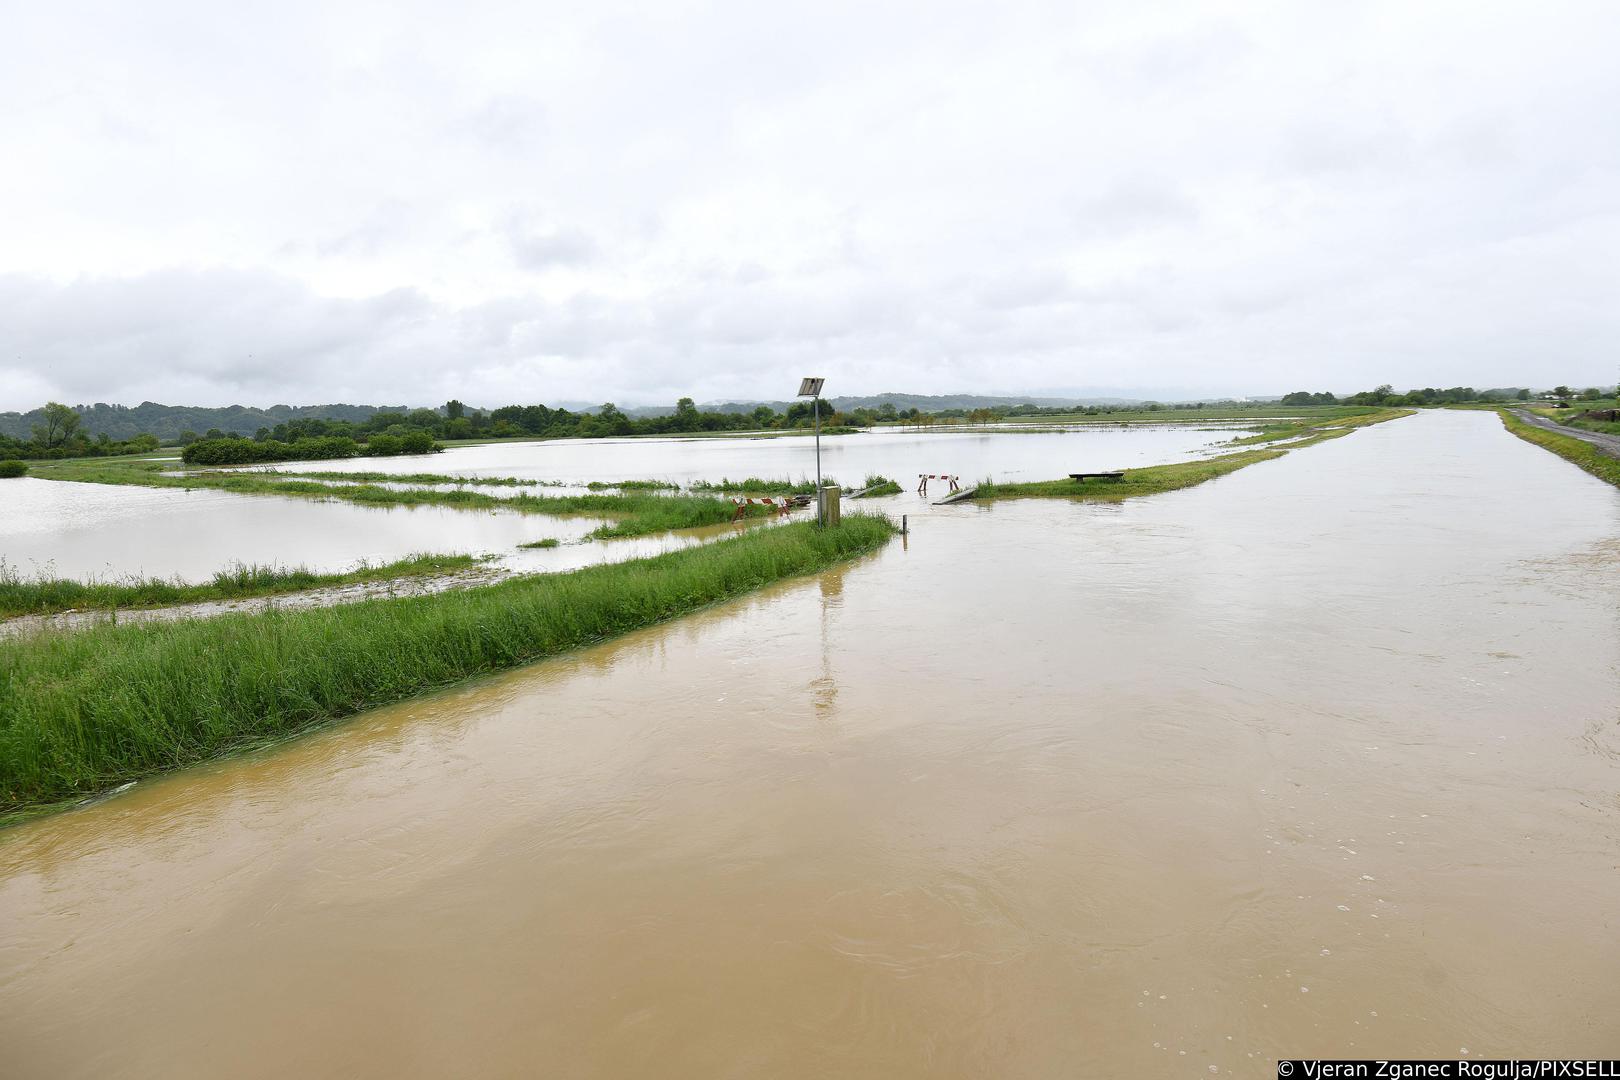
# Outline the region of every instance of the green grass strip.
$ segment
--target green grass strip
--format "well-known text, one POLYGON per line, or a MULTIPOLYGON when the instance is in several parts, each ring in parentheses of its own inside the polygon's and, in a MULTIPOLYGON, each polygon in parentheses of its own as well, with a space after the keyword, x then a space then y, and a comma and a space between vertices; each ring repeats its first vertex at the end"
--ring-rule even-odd
POLYGON ((563 486, 563 481, 501 477, 480 477, 430 473, 392 473, 373 471, 330 471, 270 469, 251 470, 254 475, 277 477, 321 479, 367 483, 399 483, 403 484, 514 487, 523 486, 563 486))
MULTIPOLYGON (((326 483, 303 479, 291 479, 260 471, 231 472, 167 473, 156 463, 99 465, 74 463, 40 471, 41 478, 64 481, 169 488, 216 490, 242 494, 330 499, 382 507, 428 505, 474 510, 503 510, 523 513, 596 516, 611 520, 588 535, 597 539, 643 536, 661 532, 721 524, 731 521, 737 508, 729 501, 700 495, 671 495, 646 492, 539 495, 523 492, 504 497, 460 488, 446 492, 424 488, 392 488, 370 484, 326 483)), ((768 514, 768 507, 745 507, 745 516, 768 514)))
POLYGON ((266 596, 316 588, 436 575, 466 569, 481 561, 473 556, 420 554, 391 563, 374 566, 363 564, 350 572, 322 573, 302 567, 288 568, 237 563, 216 573, 210 582, 192 585, 173 579, 135 579, 123 581, 87 581, 47 578, 24 579, 14 568, 0 561, 0 618, 51 614, 76 609, 129 609, 266 596))
MULTIPOLYGON (((794 481, 786 478, 774 479, 750 477, 738 480, 723 478, 718 481, 697 481, 690 485, 691 491, 704 492, 717 492, 730 494, 781 495, 814 494, 817 485, 813 479, 794 481)), ((834 479, 827 477, 823 479, 823 484, 836 484, 834 479)))
POLYGON ((101 792, 124 782, 297 734, 319 725, 485 672, 511 668, 685 614, 791 576, 809 573, 882 547, 895 530, 886 518, 851 515, 834 529, 803 523, 746 533, 736 538, 647 558, 420 597, 371 600, 337 607, 226 615, 204 620, 97 627, 22 637, 0 649, 0 814, 101 792))
POLYGON ((1612 485, 1620 486, 1620 460, 1606 454, 1597 446, 1574 437, 1547 430, 1525 422, 1507 410, 1501 410, 1500 414, 1503 424, 1509 432, 1526 441, 1542 447, 1569 461, 1585 471, 1612 485))
POLYGON ((973 497, 977 500, 1035 497, 1061 497, 1087 501, 1114 502, 1191 487, 1255 464, 1284 456, 1289 451, 1346 435, 1357 428, 1409 415, 1413 410, 1387 410, 1376 413, 1351 416, 1316 424, 1304 423, 1290 425, 1235 441, 1236 446, 1261 441, 1269 444, 1259 448, 1241 450, 1206 459, 1126 470, 1121 480, 1092 479, 1080 483, 1070 478, 1014 484, 980 483, 973 497))

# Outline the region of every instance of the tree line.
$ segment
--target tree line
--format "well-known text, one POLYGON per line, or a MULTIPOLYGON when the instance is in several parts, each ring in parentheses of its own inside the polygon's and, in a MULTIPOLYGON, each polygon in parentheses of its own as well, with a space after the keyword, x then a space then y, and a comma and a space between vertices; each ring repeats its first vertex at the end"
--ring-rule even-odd
POLYGON ((1479 391, 1471 387, 1455 387, 1443 389, 1431 387, 1398 392, 1389 384, 1383 384, 1373 389, 1339 398, 1330 392, 1295 391, 1285 395, 1280 399, 1282 405, 1422 406, 1471 403, 1499 404, 1514 401, 1527 401, 1535 397, 1546 399, 1575 399, 1591 401, 1599 400, 1609 395, 1607 388, 1589 387, 1577 392, 1564 384, 1539 393, 1528 388, 1501 388, 1479 391))
POLYGON ((81 415, 66 404, 51 402, 42 409, 40 422, 33 427, 31 437, 22 439, 0 434, 0 460, 55 458, 97 457, 151 452, 159 449, 160 441, 156 436, 144 432, 122 440, 114 440, 104 432, 92 438, 83 428, 81 415))

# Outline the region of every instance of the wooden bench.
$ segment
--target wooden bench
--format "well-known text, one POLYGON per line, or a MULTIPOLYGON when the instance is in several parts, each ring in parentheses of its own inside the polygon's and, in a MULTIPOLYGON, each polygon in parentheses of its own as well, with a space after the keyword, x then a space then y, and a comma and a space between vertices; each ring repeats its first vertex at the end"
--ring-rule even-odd
POLYGON ((1122 481, 1124 477, 1124 471, 1107 471, 1103 472, 1085 472, 1069 474, 1070 478, 1078 482, 1083 482, 1089 478, 1098 478, 1113 481, 1122 481))

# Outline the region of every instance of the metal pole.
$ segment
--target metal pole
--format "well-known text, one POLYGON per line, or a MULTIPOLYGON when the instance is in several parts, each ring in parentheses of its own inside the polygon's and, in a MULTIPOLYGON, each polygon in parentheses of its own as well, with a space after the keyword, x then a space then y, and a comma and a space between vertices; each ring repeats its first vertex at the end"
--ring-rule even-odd
POLYGON ((815 435, 816 479, 816 492, 818 524, 825 526, 825 510, 822 489, 819 437, 819 394, 813 400, 815 435))

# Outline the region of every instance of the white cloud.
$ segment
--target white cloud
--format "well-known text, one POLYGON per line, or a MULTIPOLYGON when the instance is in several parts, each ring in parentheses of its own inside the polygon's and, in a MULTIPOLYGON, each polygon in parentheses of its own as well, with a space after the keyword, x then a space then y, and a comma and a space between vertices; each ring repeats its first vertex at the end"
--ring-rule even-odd
POLYGON ((1298 5, 1267 2, 752 5, 748 3, 463 5, 287 3, 268 13, 159 0, 133 8, 38 4, 11 14, 0 72, 0 408, 30 408, 44 399, 195 402, 516 400, 777 397, 812 365, 840 392, 1163 385, 1238 392, 1314 387, 1612 381, 1620 270, 1620 129, 1608 115, 1620 92, 1620 10, 1602 2, 1298 5))

